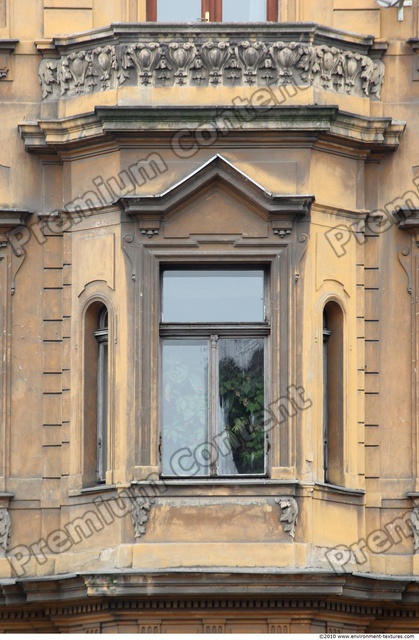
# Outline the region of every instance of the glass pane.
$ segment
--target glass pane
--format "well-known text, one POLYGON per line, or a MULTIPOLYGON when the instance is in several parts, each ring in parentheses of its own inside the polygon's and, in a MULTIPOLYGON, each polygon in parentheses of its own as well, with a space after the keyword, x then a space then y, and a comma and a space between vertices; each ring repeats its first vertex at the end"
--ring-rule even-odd
POLYGON ((182 0, 180 3, 173 0, 157 0, 157 21, 172 22, 185 22, 196 21, 201 18, 201 0, 182 0))
POLYGON ((264 339, 221 339, 219 343, 219 432, 220 444, 217 448, 219 452, 219 466, 221 474, 264 474, 264 468, 264 362, 264 339))
POLYGON ((108 408, 108 343, 101 339, 98 346, 97 381, 97 470, 97 482, 105 482, 107 457, 107 428, 108 418, 107 414, 108 408))
MULTIPOLYGON (((103 343, 103 378, 102 382, 103 394, 102 425, 102 454, 103 478, 105 478, 107 456, 107 443, 108 409, 108 342, 103 343)), ((98 347, 101 348, 102 344, 98 347)))
POLYGON ((208 465, 205 460, 205 454, 202 450, 208 440, 208 348, 206 340, 164 340, 163 345, 163 378, 162 382, 163 406, 163 474, 185 476, 196 475, 205 475, 209 473, 208 465))
POLYGON ((164 322, 264 322, 264 274, 262 270, 168 270, 163 273, 163 314, 162 318, 164 322))
POLYGON ((248 22, 267 21, 267 0, 223 0, 222 7, 222 18, 224 22, 248 22))

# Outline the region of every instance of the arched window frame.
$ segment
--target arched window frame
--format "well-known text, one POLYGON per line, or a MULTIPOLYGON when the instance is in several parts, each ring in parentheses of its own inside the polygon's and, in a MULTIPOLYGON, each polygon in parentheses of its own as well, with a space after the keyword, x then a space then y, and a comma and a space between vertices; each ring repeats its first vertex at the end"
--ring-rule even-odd
POLYGON ((107 472, 110 468, 110 402, 111 398, 110 389, 110 356, 109 349, 112 318, 112 312, 108 301, 101 297, 95 297, 87 302, 84 307, 83 318, 83 342, 84 346, 82 372, 83 396, 83 435, 81 445, 83 485, 87 487, 99 484, 105 484, 107 472))

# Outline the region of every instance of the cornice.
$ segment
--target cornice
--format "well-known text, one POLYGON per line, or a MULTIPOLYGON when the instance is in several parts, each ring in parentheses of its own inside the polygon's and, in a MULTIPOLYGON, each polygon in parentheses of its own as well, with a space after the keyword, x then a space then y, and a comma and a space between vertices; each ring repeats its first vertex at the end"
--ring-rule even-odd
POLYGON ((359 220, 363 220, 369 215, 370 211, 366 209, 346 209, 342 207, 338 207, 328 204, 317 201, 313 203, 312 208, 312 212, 319 212, 329 214, 335 216, 352 219, 359 220))
POLYGON ((398 226, 401 230, 406 231, 411 233, 415 240, 416 246, 419 247, 419 209, 400 208, 392 214, 396 217, 398 226))
POLYGON ((31 211, 19 209, 12 209, 0 208, 0 248, 5 248, 9 243, 9 238, 8 234, 15 228, 25 224, 26 220, 32 213, 31 211))
POLYGON ((15 49, 20 40, 17 39, 0 39, 0 53, 10 53, 14 52, 15 49))
POLYGON ((315 45, 342 46, 366 55, 374 51, 380 50, 385 51, 387 44, 381 41, 377 44, 373 35, 365 35, 329 27, 315 22, 255 23, 164 23, 114 23, 107 27, 95 29, 85 32, 67 36, 60 36, 50 39, 40 40, 36 42, 37 49, 42 53, 54 50, 61 53, 73 50, 89 42, 94 46, 105 43, 111 39, 129 40, 138 36, 142 39, 148 38, 155 39, 167 35, 171 37, 193 37, 202 34, 210 38, 219 37, 227 37, 242 38, 252 36, 259 36, 267 38, 281 39, 285 42, 302 41, 315 45))
POLYGON ((88 607, 100 598, 112 596, 115 609, 119 599, 135 598, 135 608, 159 609, 159 603, 164 598, 166 609, 177 608, 177 602, 187 597, 190 604, 186 608, 194 607, 192 601, 203 596, 207 599, 216 598, 219 604, 209 604, 210 608, 231 608, 230 597, 241 601, 246 609, 246 597, 258 598, 251 607, 262 608, 283 606, 287 608, 318 608, 318 602, 306 602, 305 598, 320 598, 325 609, 338 597, 342 610, 357 604, 364 614, 372 613, 368 607, 386 606, 393 609, 402 606, 416 608, 419 602, 419 576, 388 576, 376 574, 337 574, 332 571, 317 569, 292 570, 267 567, 255 570, 216 567, 195 569, 142 570, 116 569, 105 572, 52 575, 34 578, 8 579, 0 580, 0 620, 7 611, 7 607, 17 605, 21 607, 38 605, 47 607, 56 606, 72 607, 72 601, 88 607), (265 599, 270 598, 270 606, 265 599))
POLYGON ((174 144, 179 144, 179 157, 184 145, 194 144, 195 129, 203 126, 216 132, 218 143, 239 144, 241 140, 247 144, 255 137, 259 146, 269 142, 297 145, 314 145, 316 141, 327 147, 328 143, 335 147, 380 157, 385 153, 397 149, 406 123, 386 117, 369 117, 343 112, 336 106, 309 105, 299 106, 254 107, 249 120, 249 110, 244 107, 133 107, 129 106, 97 107, 94 112, 57 120, 40 120, 35 123, 23 123, 18 126, 27 151, 49 155, 93 149, 94 145, 106 143, 113 145, 117 142, 160 138, 162 145, 174 148, 174 144), (231 124, 233 117, 238 126, 232 128, 231 124))
POLYGON ((24 224, 26 220, 31 214, 32 212, 27 210, 10 208, 0 208, 0 230, 4 231, 8 231, 17 226, 24 224))
POLYGON ((265 87, 284 89, 291 85, 296 88, 318 87, 346 95, 379 99, 385 71, 381 58, 386 49, 386 44, 382 42, 374 43, 374 37, 355 34, 311 23, 255 23, 251 24, 205 23, 174 24, 148 23, 127 24, 123 23, 73 36, 37 41, 37 48, 44 56, 39 68, 39 76, 43 100, 57 100, 124 87, 137 86, 149 93, 155 88, 166 91, 173 87, 190 87, 201 92, 223 86, 232 88, 265 87))

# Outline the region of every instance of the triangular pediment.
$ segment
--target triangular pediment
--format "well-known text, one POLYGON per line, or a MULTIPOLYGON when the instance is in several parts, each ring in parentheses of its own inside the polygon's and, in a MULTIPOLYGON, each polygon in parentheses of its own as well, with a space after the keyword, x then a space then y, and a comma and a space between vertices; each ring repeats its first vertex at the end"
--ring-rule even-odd
POLYGON ((217 154, 196 170, 160 194, 140 196, 129 196, 121 199, 126 212, 130 216, 136 216, 143 219, 150 218, 164 220, 168 216, 178 212, 182 208, 186 211, 196 198, 208 196, 210 192, 225 193, 225 198, 231 203, 234 199, 242 204, 249 211, 253 211, 254 215, 268 220, 288 218, 303 217, 309 214, 311 205, 314 199, 313 195, 281 194, 276 194, 269 192, 247 175, 238 169, 221 155, 217 154))

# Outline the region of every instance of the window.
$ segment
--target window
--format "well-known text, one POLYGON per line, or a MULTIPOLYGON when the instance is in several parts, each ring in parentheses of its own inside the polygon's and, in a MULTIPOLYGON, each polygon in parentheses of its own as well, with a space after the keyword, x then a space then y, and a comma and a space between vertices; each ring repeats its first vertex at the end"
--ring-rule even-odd
POLYGON ((85 486, 106 482, 108 450, 108 313, 107 307, 97 300, 91 304, 86 311, 84 337, 85 346, 84 351, 84 444, 83 451, 84 461, 83 466, 84 482, 85 486))
POLYGON ((337 485, 344 485, 343 446, 344 410, 343 383, 343 315, 341 307, 335 301, 330 301, 325 305, 323 315, 323 391, 324 395, 323 410, 323 440, 324 474, 325 482, 337 485))
POLYGON ((162 412, 161 444, 160 448, 162 473, 169 476, 203 476, 264 475, 266 471, 267 442, 264 429, 264 409, 266 402, 265 370, 266 366, 266 344, 269 334, 269 324, 266 312, 266 272, 262 267, 224 268, 215 267, 167 267, 162 270, 162 316, 160 326, 162 369, 161 374, 162 412))
POLYGON ((108 416, 108 311, 104 306, 99 313, 97 330, 95 331, 95 335, 98 345, 97 378, 97 441, 96 470, 97 482, 101 483, 106 481, 107 460, 107 438, 108 416))
POLYGON ((173 0, 147 0, 147 20, 162 22, 192 22, 200 20, 214 22, 245 22, 278 21, 278 0, 184 0, 180 3, 173 2, 173 0))

